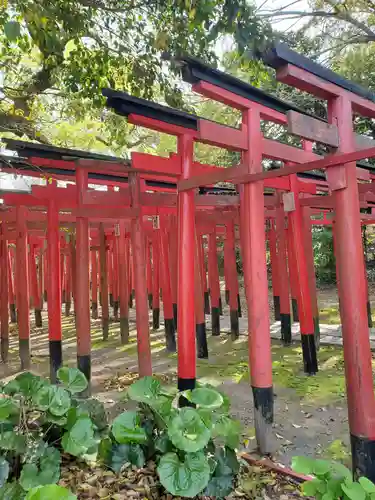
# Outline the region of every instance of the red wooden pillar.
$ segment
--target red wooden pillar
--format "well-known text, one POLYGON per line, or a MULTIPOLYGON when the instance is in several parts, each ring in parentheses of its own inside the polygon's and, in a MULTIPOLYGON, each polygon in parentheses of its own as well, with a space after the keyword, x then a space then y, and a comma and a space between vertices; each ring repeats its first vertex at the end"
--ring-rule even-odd
POLYGON ((16 292, 17 298, 16 302, 17 306, 17 315, 19 334, 19 352, 22 370, 29 369, 31 360, 30 355, 30 328, 29 305, 29 284, 28 261, 27 234, 26 222, 27 218, 27 211, 25 207, 21 206, 17 206, 16 211, 16 228, 17 232, 16 243, 16 292))
POLYGON ((298 303, 302 346, 304 367, 305 372, 309 374, 315 374, 318 370, 316 351, 312 305, 306 258, 305 254, 303 216, 299 197, 297 176, 294 174, 290 176, 291 189, 294 194, 294 201, 295 209, 289 213, 289 223, 292 234, 296 264, 296 274, 298 286, 298 303))
POLYGON ((178 312, 177 309, 178 289, 177 285, 178 279, 177 280, 178 270, 178 236, 176 216, 172 216, 171 221, 171 229, 169 235, 170 257, 171 280, 171 284, 173 307, 175 327, 176 331, 177 329, 178 312))
MULTIPOLYGON (((141 217, 138 216, 131 221, 131 232, 133 256, 136 308, 137 332, 137 341, 138 357, 139 375, 140 377, 152 375, 152 367, 149 328, 147 288, 146 279, 145 241, 141 217)), ((138 174, 129 174, 129 185, 131 197, 131 203, 134 208, 140 208, 140 182, 138 174)))
POLYGON ((160 262, 159 235, 159 229, 154 229, 153 232, 152 248, 153 266, 153 292, 152 290, 153 298, 153 329, 156 330, 159 328, 160 324, 160 266, 160 262))
POLYGON ((5 237, 4 232, 5 225, 3 222, 0 226, 0 288, 2 292, 0 298, 0 308, 1 330, 0 329, 1 344, 0 348, 1 352, 1 359, 5 364, 8 360, 9 344, 9 323, 8 300, 8 243, 5 237))
MULTIPOLYGON (((272 448, 273 399, 271 345, 269 317, 268 294, 268 285, 266 263, 265 232, 263 181, 250 183, 245 183, 240 193, 240 210, 243 251, 243 259, 246 263, 244 267, 247 296, 249 344, 249 359, 251 380, 254 402, 254 417, 257 442, 261 453, 269 453, 272 448)), ((247 168, 248 173, 262 172, 262 145, 263 137, 260 127, 260 115, 258 109, 252 109, 243 112, 243 121, 244 129, 248 131, 248 143, 250 147, 243 155, 243 163, 247 168)))
MULTIPOLYGON (((344 179, 344 186, 331 185, 335 202, 335 252, 339 278, 338 286, 339 290, 347 392, 348 407, 352 449, 353 467, 355 474, 365 475, 375 481, 375 408, 370 343, 367 320, 364 257, 361 233, 360 206, 356 174, 356 162, 335 168, 328 180, 332 179, 331 175, 337 175, 344 179)), ((328 108, 329 122, 338 125, 340 145, 338 151, 342 153, 355 150, 355 141, 353 132, 352 107, 348 98, 344 96, 330 100, 328 108)))
POLYGON ((40 306, 41 302, 39 294, 39 289, 38 285, 37 272, 36 262, 35 245, 30 241, 29 247, 30 277, 34 311, 35 319, 35 327, 42 327, 42 318, 40 306))
POLYGON ((271 218, 269 221, 269 244, 271 265, 272 285, 273 292, 274 314, 275 321, 281 321, 280 310, 280 286, 278 266, 278 260, 275 225, 275 221, 271 218))
POLYGON ((291 292, 292 313, 294 322, 299 322, 298 305, 298 299, 297 301, 298 293, 298 285, 296 273, 297 269, 293 241, 293 234, 290 227, 289 221, 288 219, 287 240, 288 262, 288 268, 290 280, 291 292))
POLYGON ((108 283, 109 297, 109 303, 110 307, 113 307, 113 254, 112 247, 111 243, 109 243, 109 247, 106 254, 107 258, 108 283))
POLYGON ((59 222, 59 213, 55 200, 50 200, 48 205, 47 214, 47 244, 48 266, 47 284, 48 302, 48 318, 49 340, 50 366, 50 378, 52 383, 57 383, 57 372, 62 365, 62 336, 61 313, 61 275, 59 222))
POLYGON ((210 314, 210 304, 208 287, 207 282, 207 273, 206 268, 205 251, 204 238, 202 234, 199 238, 199 255, 201 266, 201 272, 202 284, 204 296, 204 310, 205 314, 210 314))
POLYGON ((285 217, 284 208, 281 202, 281 196, 278 194, 278 205, 276 208, 276 234, 277 242, 278 268, 280 288, 280 309, 281 331, 281 339, 285 345, 290 345, 292 340, 290 307, 289 286, 289 280, 287 264, 287 245, 286 238, 285 217))
POLYGON ((195 272, 194 276, 195 290, 195 318, 196 328, 197 350, 197 357, 201 359, 208 359, 208 351, 206 329, 204 307, 204 296, 201 273, 201 265, 199 251, 200 244, 198 236, 196 234, 195 243, 195 272))
POLYGON ((133 258, 131 244, 130 240, 129 239, 127 246, 127 252, 129 256, 128 261, 128 296, 129 298, 128 303, 129 309, 133 307, 133 273, 134 275, 133 258))
POLYGON ((224 244, 224 252, 227 262, 227 266, 229 282, 229 301, 230 313, 231 335, 233 341, 239 337, 239 323, 238 300, 239 292, 237 276, 236 258, 235 249, 235 238, 234 223, 229 221, 226 226, 226 236, 224 244))
POLYGON ((100 272, 100 284, 102 307, 102 320, 103 340, 107 340, 109 333, 109 312, 108 289, 108 274, 107 259, 106 238, 104 228, 104 224, 100 222, 99 228, 99 232, 100 246, 99 250, 100 272))
POLYGON ((119 287, 118 264, 118 237, 116 234, 113 244, 113 250, 112 254, 113 260, 113 304, 114 318, 117 322, 118 318, 119 306, 119 287))
POLYGON ((131 258, 130 265, 131 265, 130 284, 131 302, 133 303, 133 299, 135 296, 135 272, 134 265, 135 267, 133 255, 133 251, 132 249, 131 258))
POLYGON ((91 291, 91 300, 92 300, 91 304, 92 318, 97 320, 98 316, 98 274, 97 257, 97 253, 96 249, 91 249, 91 284, 92 282, 91 291))
POLYGON ((45 252, 43 262, 43 266, 44 281, 43 286, 44 286, 43 290, 43 294, 44 302, 47 302, 48 300, 47 285, 48 277, 47 279, 48 273, 48 261, 47 252, 45 252))
POLYGON ((45 249, 41 248, 39 253, 38 260, 38 292, 40 299, 40 309, 43 310, 44 302, 44 298, 43 294, 44 290, 44 250, 45 249))
MULTIPOLYGON (((71 236, 70 234, 70 243, 69 243, 71 259, 71 280, 72 292, 72 296, 74 307, 74 311, 76 311, 76 261, 77 263, 76 254, 76 237, 73 233, 71 236)), ((76 319, 76 314, 75 316, 75 321, 76 319)))
MULTIPOLYGON (((60 258, 60 264, 61 272, 60 270, 61 284, 61 298, 62 304, 65 304, 66 298, 66 292, 65 287, 66 289, 65 278, 65 255, 62 247, 61 249, 60 258)), ((60 246, 61 248, 61 244, 60 242, 60 246)))
POLYGON ((70 246, 67 244, 66 246, 67 250, 65 262, 65 316, 69 317, 71 308, 72 286, 72 261, 71 257, 70 246))
POLYGON ((128 274, 128 262, 129 256, 127 251, 126 230, 124 222, 120 221, 119 227, 118 246, 118 255, 119 277, 119 294, 120 316, 120 331, 121 343, 124 344, 128 343, 129 339, 129 310, 128 295, 129 291, 127 278, 128 274))
MULTIPOLYGON (((87 390, 81 396, 86 396, 90 394, 91 368, 91 347, 90 324, 90 280, 89 257, 90 246, 89 239, 89 222, 87 217, 77 217, 76 222, 76 291, 75 303, 77 338, 77 366, 85 375, 89 383, 87 390)), ((82 203, 83 192, 87 189, 88 182, 87 171, 78 167, 76 171, 77 203, 79 207, 82 203)), ((106 296, 108 301, 108 294, 103 294, 103 305, 105 301, 106 296)))
POLYGON ((9 305, 10 319, 11 323, 16 323, 17 321, 16 307, 15 300, 14 283, 13 276, 12 255, 10 249, 8 249, 8 287, 9 305))
POLYGON ((303 207, 302 211, 304 224, 304 232, 305 254, 307 263, 308 275, 313 316, 314 326, 315 341, 317 349, 319 349, 320 341, 319 311, 317 296, 316 281, 313 246, 311 219, 309 207, 303 207))
POLYGON ((151 251, 151 242, 146 237, 146 264, 147 262, 146 275, 147 283, 148 299, 149 309, 153 310, 152 309, 153 300, 153 296, 152 289, 153 291, 152 278, 152 272, 151 251))
MULTIPOLYGON (((194 389, 196 381, 196 351, 194 297, 195 293, 195 276, 194 272, 195 266, 195 213, 194 190, 178 193, 178 319, 178 389, 181 391, 194 389)), ((187 179, 192 175, 193 161, 193 138, 188 135, 178 137, 178 153, 181 159, 182 167, 182 178, 187 179)))
MULTIPOLYGON (((228 259, 225 258, 226 249, 225 248, 225 239, 224 241, 224 264, 223 268, 224 272, 225 290, 225 301, 227 305, 229 305, 230 297, 230 280, 228 266, 228 259)), ((222 315, 222 310, 221 313, 222 315)))
POLYGON ((217 252, 216 229, 208 235, 208 269, 209 281, 211 304, 212 335, 216 336, 220 335, 220 288, 218 266, 217 252))
POLYGON ((161 273, 162 279, 162 292, 163 308, 166 343, 166 349, 170 352, 176 352, 176 346, 175 329, 173 309, 171 287, 170 264, 168 238, 168 234, 167 229, 163 228, 159 230, 160 232, 161 267, 162 271, 161 273))

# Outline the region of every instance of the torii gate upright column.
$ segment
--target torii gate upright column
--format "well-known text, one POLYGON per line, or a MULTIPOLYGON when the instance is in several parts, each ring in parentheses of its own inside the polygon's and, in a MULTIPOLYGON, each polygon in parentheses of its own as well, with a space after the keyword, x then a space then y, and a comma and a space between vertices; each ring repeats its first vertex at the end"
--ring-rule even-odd
POLYGON ((17 316, 19 331, 19 353, 21 364, 21 370, 29 369, 31 360, 30 355, 30 334, 29 297, 28 253, 27 244, 27 230, 26 226, 27 214, 27 209, 23 206, 17 206, 16 211, 16 226, 17 230, 16 249, 16 272, 17 316))

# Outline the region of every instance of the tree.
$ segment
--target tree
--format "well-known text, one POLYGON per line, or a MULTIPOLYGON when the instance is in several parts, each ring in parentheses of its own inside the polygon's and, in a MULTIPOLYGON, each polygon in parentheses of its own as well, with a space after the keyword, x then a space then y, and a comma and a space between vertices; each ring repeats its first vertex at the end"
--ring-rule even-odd
POLYGON ((240 51, 253 50, 263 44, 265 37, 270 31, 268 24, 255 18, 254 7, 245 0, 146 0, 9 0, 0 11, 0 48, 2 57, 0 67, 3 74, 0 107, 0 124, 2 132, 10 132, 42 142, 52 142, 51 126, 64 120, 87 121, 98 121, 102 124, 95 140, 118 148, 128 143, 128 134, 124 129, 122 120, 103 110, 102 88, 107 86, 128 91, 133 95, 162 100, 173 106, 183 107, 183 95, 174 78, 164 67, 160 57, 163 51, 184 51, 203 58, 212 63, 216 61, 215 48, 218 40, 225 34, 232 36, 240 51))

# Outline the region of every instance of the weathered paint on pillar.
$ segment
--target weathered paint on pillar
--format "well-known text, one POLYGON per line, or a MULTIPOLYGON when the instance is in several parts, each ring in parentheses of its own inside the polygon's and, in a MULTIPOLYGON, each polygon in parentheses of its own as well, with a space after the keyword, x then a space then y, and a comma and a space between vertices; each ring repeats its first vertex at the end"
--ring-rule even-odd
POLYGON ((107 261, 106 238, 104 228, 104 224, 100 222, 99 229, 99 234, 100 246, 99 250, 100 272, 100 285, 102 305, 102 322, 103 340, 107 340, 109 333, 109 308, 108 285, 107 261))
MULTIPOLYGON (((178 378, 178 387, 179 391, 194 389, 196 381, 196 344, 194 295, 195 265, 195 213, 194 190, 178 193, 178 264, 178 378)), ((178 138, 178 153, 181 159, 182 173, 182 178, 187 179, 192 175, 193 161, 193 138, 187 134, 178 138)))
MULTIPOLYGON (((261 453, 268 453, 272 451, 272 431, 274 398, 272 383, 272 370, 271 347, 268 298, 268 285, 266 263, 265 224, 264 217, 259 216, 264 210, 263 181, 250 183, 245 183, 240 193, 240 207, 243 259, 246 263, 244 267, 245 272, 244 279, 246 283, 248 318, 250 375, 254 401, 254 414, 256 438, 261 453)), ((262 172, 262 145, 263 137, 260 127, 260 115, 258 109, 243 111, 243 124, 248 132, 248 140, 249 148, 243 155, 243 162, 249 173, 262 172)))
MULTIPOLYGON (((136 305, 137 335, 138 367, 140 377, 152 375, 152 366, 149 327, 147 287, 146 280, 145 240, 141 217, 139 216, 131 220, 131 228, 132 250, 135 276, 134 277, 136 305)), ((129 175, 129 185, 131 197, 131 205, 135 208, 140 208, 140 188, 139 177, 136 173, 129 175)))
POLYGON ((27 219, 27 209, 22 206, 16 206, 16 213, 16 278, 15 282, 16 288, 16 293, 17 315, 19 334, 19 352, 21 364, 21 369, 26 370, 30 368, 31 357, 30 356, 30 329, 29 306, 29 281, 27 235, 26 221, 27 219))

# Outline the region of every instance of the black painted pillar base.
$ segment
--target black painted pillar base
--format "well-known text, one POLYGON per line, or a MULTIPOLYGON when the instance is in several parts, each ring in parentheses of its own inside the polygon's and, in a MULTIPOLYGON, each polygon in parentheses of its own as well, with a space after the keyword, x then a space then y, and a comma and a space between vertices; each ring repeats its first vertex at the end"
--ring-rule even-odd
POLYGON ((227 305, 229 305, 230 297, 230 290, 226 289, 225 290, 225 301, 227 305))
POLYGON ((65 316, 68 317, 70 316, 71 308, 71 301, 66 301, 65 304, 65 316))
POLYGON ((292 341, 291 317, 291 316, 292 315, 288 314, 281 313, 281 340, 283 341, 284 345, 290 345, 292 341))
POLYGON ((252 386, 254 405, 254 420, 257 444, 261 454, 269 454, 274 452, 274 447, 272 431, 272 427, 274 416, 274 396, 273 387, 256 387, 252 386))
POLYGON ((238 339, 239 335, 239 327, 238 314, 238 310, 231 310, 230 313, 231 336, 232 340, 234 340, 238 339))
POLYGON ((115 300, 113 304, 113 308, 114 316, 115 320, 118 320, 119 306, 119 301, 117 300, 116 301, 115 300))
POLYGON ((7 363, 8 359, 9 347, 9 338, 1 338, 1 349, 0 347, 1 353, 1 358, 2 362, 7 363))
POLYGON ((297 299, 295 298, 291 298, 292 308, 293 322, 299 322, 299 316, 297 299))
POLYGON ((129 308, 133 308, 133 295, 132 292, 129 296, 129 299, 128 304, 129 308))
POLYGON ((99 292, 99 303, 102 308, 103 303, 102 305, 102 294, 100 290, 99 292))
POLYGON ((80 397, 85 398, 90 396, 91 394, 91 356, 89 355, 78 355, 77 358, 77 367, 85 376, 88 382, 88 386, 86 390, 80 393, 79 394, 80 397))
POLYGON ((241 318, 242 316, 242 312, 241 305, 240 296, 238 293, 237 297, 238 307, 238 317, 241 318))
POLYGON ((17 323, 17 320, 16 307, 14 303, 13 304, 9 304, 10 320, 11 323, 17 323))
MULTIPOLYGON (((181 392, 192 390, 195 388, 196 383, 196 379, 181 378, 179 376, 178 381, 178 391, 181 392)), ((178 400, 178 404, 180 408, 185 407, 190 407, 194 406, 187 398, 182 395, 180 395, 178 400)))
POLYGON ((210 304, 209 295, 208 291, 205 291, 204 294, 204 302, 205 314, 210 314, 210 304))
POLYGON ((48 302, 48 297, 47 290, 45 290, 43 295, 44 299, 44 302, 48 302))
POLYGON ((62 365, 62 340, 50 340, 49 343, 50 365, 50 377, 51 383, 55 384, 58 383, 57 372, 62 365))
POLYGON ((102 317, 102 326, 103 336, 103 340, 108 340, 109 334, 109 318, 106 318, 102 317))
POLYGON ((197 351, 197 357, 200 359, 208 359, 208 349, 206 331, 206 327, 205 323, 200 323, 202 324, 196 324, 196 329, 197 351))
POLYGON ((113 307, 114 304, 113 293, 110 293, 109 296, 109 303, 110 307, 113 307))
POLYGON ((280 307, 280 298, 279 296, 275 296, 273 297, 274 305, 274 313, 275 321, 279 321, 281 320, 280 307))
POLYGON ((158 308, 154 308, 153 311, 153 328, 154 330, 158 330, 160 326, 160 309, 158 308))
POLYGON ((151 293, 148 294, 148 299, 149 309, 152 310, 153 296, 153 294, 151 293))
POLYGON ((211 307, 211 315, 212 331, 212 335, 215 336, 219 336, 220 334, 220 309, 216 307, 211 307))
POLYGON ((313 318, 314 324, 314 332, 316 349, 318 352, 320 348, 320 330, 319 317, 315 317, 313 318))
POLYGON ((367 304, 367 311, 368 323, 368 327, 371 328, 373 327, 372 314, 370 301, 368 299, 367 304))
POLYGON ((164 321, 165 328, 166 348, 168 352, 176 352, 176 343, 175 328, 174 319, 172 318, 165 318, 164 321))
POLYGON ((314 333, 310 334, 302 334, 301 339, 303 356, 304 370, 306 374, 313 375, 318 372, 318 367, 316 351, 315 337, 314 333))
POLYGON ((128 318, 124 317, 120 318, 120 332, 121 344, 127 344, 129 341, 129 322, 128 318))
POLYGON ((62 303, 65 304, 66 302, 66 291, 64 288, 62 291, 62 303))
POLYGON ((92 317, 93 319, 97 319, 98 317, 98 303, 96 302, 92 302, 92 307, 91 305, 92 313, 92 317))
POLYGON ((39 309, 35 309, 34 312, 35 322, 35 326, 38 328, 42 327, 42 319, 41 310, 39 309))
POLYGON ((223 313, 222 300, 220 296, 219 301, 219 308, 220 314, 222 317, 223 313))
POLYGON ((367 438, 363 437, 355 436, 351 434, 352 467, 354 478, 357 479, 362 476, 365 476, 373 482, 375 482, 375 440, 371 440, 367 438))
POLYGON ((173 313, 174 317, 175 329, 177 332, 178 320, 178 308, 176 303, 173 303, 173 313))
POLYGON ((19 353, 21 368, 21 370, 27 370, 29 369, 31 364, 30 347, 30 340, 28 339, 19 339, 19 353))

